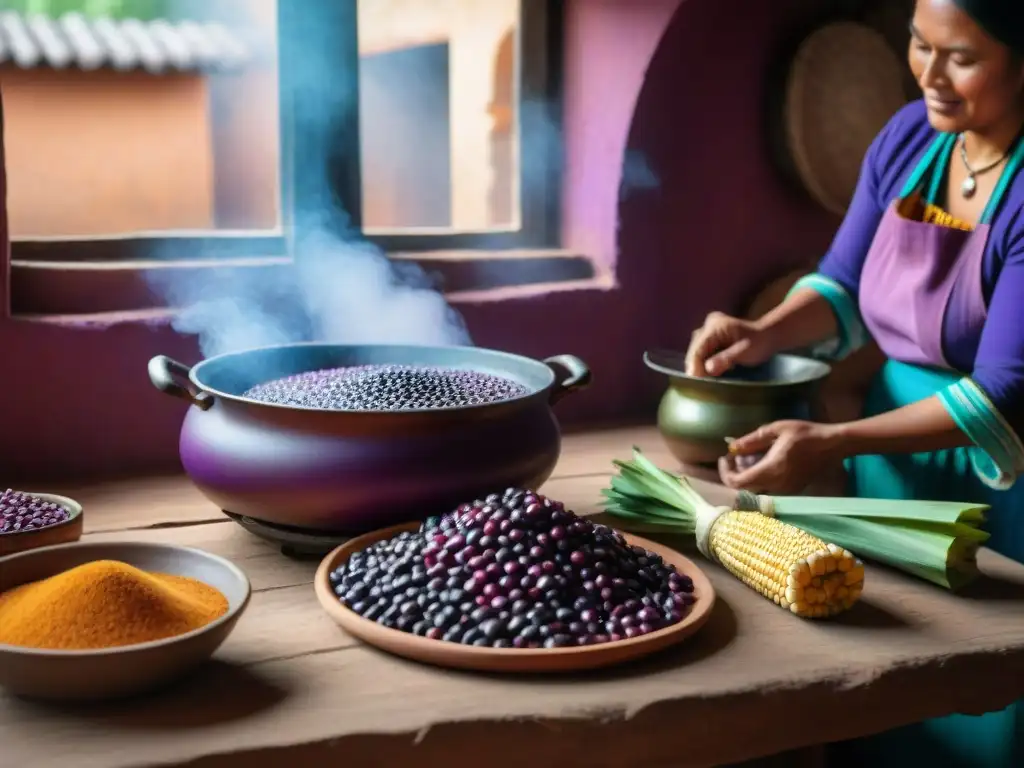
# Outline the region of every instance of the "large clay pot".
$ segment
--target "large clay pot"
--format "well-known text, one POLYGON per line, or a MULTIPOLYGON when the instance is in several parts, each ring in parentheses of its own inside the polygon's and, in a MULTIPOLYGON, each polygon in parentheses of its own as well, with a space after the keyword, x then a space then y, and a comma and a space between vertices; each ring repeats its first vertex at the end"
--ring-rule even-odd
POLYGON ((685 374, 681 357, 672 353, 647 352, 643 359, 648 368, 669 376, 669 386, 660 403, 658 414, 658 428, 672 454, 685 465, 712 464, 727 452, 727 439, 743 436, 765 424, 784 419, 813 419, 817 414, 819 388, 831 369, 825 362, 789 355, 778 355, 762 366, 738 367, 721 377, 696 377, 685 374))
POLYGON ((295 344, 220 355, 190 368, 160 355, 149 362, 150 380, 159 390, 191 402, 180 436, 180 454, 186 473, 207 497, 225 511, 277 525, 354 534, 446 512, 461 503, 513 486, 537 488, 550 476, 560 454, 560 432, 550 406, 564 395, 589 384, 590 372, 580 359, 565 354, 542 362, 502 352, 468 347, 358 346, 295 344), (400 412, 327 410, 266 404, 241 396, 252 386, 272 379, 313 370, 366 364, 401 364, 469 369, 505 376, 527 387, 528 394, 514 399, 480 406, 400 412))

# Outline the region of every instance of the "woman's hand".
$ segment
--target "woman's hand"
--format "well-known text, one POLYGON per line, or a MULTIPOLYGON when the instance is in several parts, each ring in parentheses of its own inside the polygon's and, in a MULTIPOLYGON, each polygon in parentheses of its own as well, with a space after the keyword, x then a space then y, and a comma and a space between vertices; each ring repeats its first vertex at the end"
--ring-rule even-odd
POLYGON ((706 319, 703 325, 693 334, 686 358, 686 374, 693 376, 720 376, 736 365, 756 365, 766 361, 775 353, 765 333, 756 322, 739 319, 714 311, 706 319))
POLYGON ((834 463, 843 458, 840 435, 835 425, 791 420, 772 423, 730 443, 730 455, 719 460, 719 472, 723 483, 730 488, 779 495, 794 495, 800 493, 834 463), (736 455, 745 455, 764 453, 764 458, 747 468, 738 470, 733 459, 736 455))

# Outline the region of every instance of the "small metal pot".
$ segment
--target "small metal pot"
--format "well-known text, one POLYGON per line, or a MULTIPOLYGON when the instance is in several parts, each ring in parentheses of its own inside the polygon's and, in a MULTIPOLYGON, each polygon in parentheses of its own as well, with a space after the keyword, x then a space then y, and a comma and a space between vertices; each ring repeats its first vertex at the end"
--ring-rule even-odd
POLYGON ((222 510, 272 524, 346 534, 360 533, 445 512, 462 503, 511 486, 537 488, 550 476, 560 454, 560 433, 550 405, 589 383, 591 372, 579 358, 564 354, 541 362, 511 354, 469 347, 361 346, 294 344, 216 356, 189 368, 164 356, 152 358, 148 374, 155 388, 191 403, 179 437, 182 466, 199 489, 222 510), (400 364, 468 369, 504 376, 526 386, 526 396, 479 406, 411 411, 344 411, 267 404, 242 396, 250 387, 277 378, 319 369, 371 364, 400 364))
POLYGON ((765 424, 784 419, 813 419, 817 413, 819 384, 830 374, 830 366, 817 360, 789 355, 779 355, 759 367, 736 367, 723 377, 696 377, 685 374, 683 357, 677 353, 652 351, 644 353, 646 367, 669 376, 669 387, 662 398, 658 409, 658 428, 673 455, 684 464, 713 464, 727 452, 727 438, 744 436, 765 424))

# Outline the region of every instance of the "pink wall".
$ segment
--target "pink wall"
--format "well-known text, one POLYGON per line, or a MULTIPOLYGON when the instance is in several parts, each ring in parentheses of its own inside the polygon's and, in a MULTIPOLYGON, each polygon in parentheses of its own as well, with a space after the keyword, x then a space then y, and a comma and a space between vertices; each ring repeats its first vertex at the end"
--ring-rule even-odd
MULTIPOLYGON (((569 0, 566 91, 567 175, 565 231, 570 244, 617 268, 619 290, 588 290, 461 306, 477 344, 539 357, 568 351, 585 358, 594 371, 595 383, 588 392, 568 399, 557 409, 566 424, 635 418, 650 420, 663 383, 645 371, 639 357, 646 346, 683 345, 695 323, 712 308, 734 308, 764 279, 823 251, 836 222, 784 191, 764 156, 761 112, 763 72, 773 46, 802 9, 814 7, 814 0, 732 0, 649 0, 629 4, 613 0, 569 0), (662 181, 660 189, 619 201, 623 149, 628 146, 645 153, 662 181)), ((163 324, 126 323, 90 328, 3 319, 0 323, 0 351, 5 361, 0 376, 0 456, 4 469, 0 481, 39 477, 97 476, 175 468, 183 405, 152 390, 146 375, 147 358, 160 352, 190 363, 198 359, 196 345, 163 324)))
POLYGON ((683 0, 647 0, 642 3, 624 3, 613 0, 578 0, 567 5, 566 44, 569 61, 580 63, 566 72, 565 130, 566 136, 562 223, 564 245, 590 256, 603 266, 614 267, 618 254, 618 228, 609 224, 618 221, 620 181, 635 108, 651 61, 673 16, 683 0))
POLYGON ((629 144, 642 149, 662 179, 660 195, 639 194, 620 207, 622 264, 644 263, 644 276, 657 272, 659 279, 638 290, 653 290, 648 303, 665 311, 651 326, 649 342, 682 345, 691 332, 712 309, 736 309, 768 280, 789 269, 804 266, 824 253, 840 221, 789 188, 772 164, 767 148, 765 79, 779 49, 810 14, 821 13, 818 0, 777 0, 768 4, 754 0, 685 0, 675 14, 649 67, 632 121, 629 144))

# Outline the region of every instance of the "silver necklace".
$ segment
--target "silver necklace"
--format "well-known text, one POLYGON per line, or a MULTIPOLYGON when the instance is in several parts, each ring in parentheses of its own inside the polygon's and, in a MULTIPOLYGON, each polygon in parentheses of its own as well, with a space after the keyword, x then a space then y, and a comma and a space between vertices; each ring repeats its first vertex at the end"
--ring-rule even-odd
POLYGON ((973 197, 977 190, 977 184, 976 177, 993 169, 1002 163, 1008 154, 1005 151, 997 160, 982 168, 978 169, 974 169, 970 164, 966 149, 966 143, 964 134, 960 134, 959 139, 959 149, 962 162, 967 172, 967 176, 961 184, 961 194, 965 199, 969 199, 973 197))

